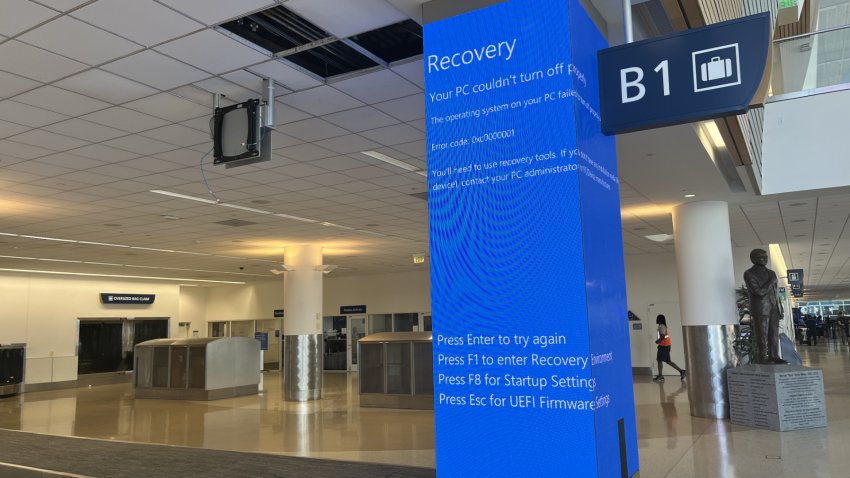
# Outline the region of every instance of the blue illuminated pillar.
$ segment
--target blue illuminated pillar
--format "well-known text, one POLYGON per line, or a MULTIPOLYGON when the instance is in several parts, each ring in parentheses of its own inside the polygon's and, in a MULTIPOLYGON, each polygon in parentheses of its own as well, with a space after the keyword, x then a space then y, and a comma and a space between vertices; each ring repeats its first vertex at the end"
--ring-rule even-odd
POLYGON ((614 139, 601 135, 596 52, 607 44, 577 0, 515 0, 432 23, 425 26, 425 54, 428 167, 434 355, 437 472, 439 477, 630 477, 639 470, 631 373, 617 173, 614 139))

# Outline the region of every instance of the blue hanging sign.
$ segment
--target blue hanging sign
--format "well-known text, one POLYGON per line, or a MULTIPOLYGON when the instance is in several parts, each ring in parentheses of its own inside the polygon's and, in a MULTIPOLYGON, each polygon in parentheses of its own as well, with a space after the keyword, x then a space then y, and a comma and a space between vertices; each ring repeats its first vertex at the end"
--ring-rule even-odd
POLYGON ((757 93, 765 83, 765 72, 770 44, 770 14, 765 12, 743 18, 606 49, 598 52, 601 99, 602 131, 608 135, 655 128, 744 113, 757 93))

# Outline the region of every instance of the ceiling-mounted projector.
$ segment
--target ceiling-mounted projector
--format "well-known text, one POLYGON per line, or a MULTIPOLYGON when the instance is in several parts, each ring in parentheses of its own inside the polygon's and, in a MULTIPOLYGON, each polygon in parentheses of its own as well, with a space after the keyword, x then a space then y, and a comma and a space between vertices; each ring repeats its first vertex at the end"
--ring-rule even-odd
POLYGON ((214 164, 224 164, 227 168, 271 160, 272 138, 271 131, 275 128, 274 111, 274 82, 266 78, 263 82, 264 88, 264 100, 254 99, 224 107, 220 106, 221 95, 213 94, 214 115, 212 125, 214 164))

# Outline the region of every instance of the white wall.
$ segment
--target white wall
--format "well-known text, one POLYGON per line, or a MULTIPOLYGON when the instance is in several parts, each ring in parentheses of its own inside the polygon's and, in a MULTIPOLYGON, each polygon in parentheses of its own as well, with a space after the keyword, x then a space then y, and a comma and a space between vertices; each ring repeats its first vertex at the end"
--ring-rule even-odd
POLYGON ((681 322, 679 318, 678 287, 675 255, 671 253, 632 255, 625 256, 626 285, 628 300, 628 308, 641 319, 642 330, 636 330, 630 327, 631 358, 633 367, 656 367, 655 320, 657 314, 663 313, 668 320, 668 328, 672 343, 679 345, 673 348, 672 360, 684 368, 681 322))
POLYGON ((847 166, 846 155, 850 147, 850 137, 847 133, 847 113, 850 109, 850 89, 782 101, 770 102, 765 105, 765 123, 763 139, 763 194, 770 194, 846 186, 850 181, 850 170, 847 166))
POLYGON ((177 318, 179 314, 179 285, 150 281, 106 280, 68 276, 48 276, 36 274, 0 274, 0 343, 14 343, 23 342, 27 343, 26 383, 39 383, 68 381, 77 379, 77 359, 76 352, 78 337, 77 318, 120 317, 170 317, 170 333, 173 337, 177 332, 177 318), (148 294, 156 294, 156 299, 152 305, 104 305, 99 301, 101 292, 148 294))
POLYGON ((207 288, 206 309, 206 322, 220 321, 241 320, 271 319, 275 309, 284 309, 283 288, 283 278, 272 281, 251 283, 244 285, 232 285, 207 288))
POLYGON ((323 307, 324 315, 339 315, 340 306, 347 305, 366 305, 368 313, 417 312, 426 312, 431 310, 430 295, 430 279, 429 270, 426 266, 420 271, 390 274, 340 278, 326 277, 324 284, 324 294, 323 307))
POLYGON ((181 286, 179 298, 179 322, 190 322, 189 328, 181 328, 180 333, 188 337, 193 337, 193 332, 197 331, 199 337, 206 337, 208 328, 206 322, 207 302, 208 292, 209 288, 201 287, 181 286))

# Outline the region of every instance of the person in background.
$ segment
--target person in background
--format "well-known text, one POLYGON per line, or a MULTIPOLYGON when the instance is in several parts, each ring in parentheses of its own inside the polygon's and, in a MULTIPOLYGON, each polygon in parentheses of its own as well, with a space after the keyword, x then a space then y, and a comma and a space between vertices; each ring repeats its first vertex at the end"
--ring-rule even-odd
POLYGON ((659 314, 656 319, 657 329, 657 337, 656 342, 658 349, 657 351, 658 375, 652 380, 659 383, 663 383, 665 379, 662 372, 663 363, 666 363, 675 369, 680 373, 681 380, 684 381, 686 377, 686 371, 671 361, 670 353, 671 347, 671 342, 669 336, 666 322, 666 318, 663 314, 659 314))
POLYGON ((843 329, 845 337, 844 338, 846 344, 850 345, 850 318, 844 315, 844 311, 840 311, 838 315, 838 322, 843 329))
POLYGON ((814 342, 814 345, 817 345, 817 324, 816 319, 812 314, 807 314, 805 321, 807 329, 807 345, 809 346, 813 345, 812 342, 814 342))

